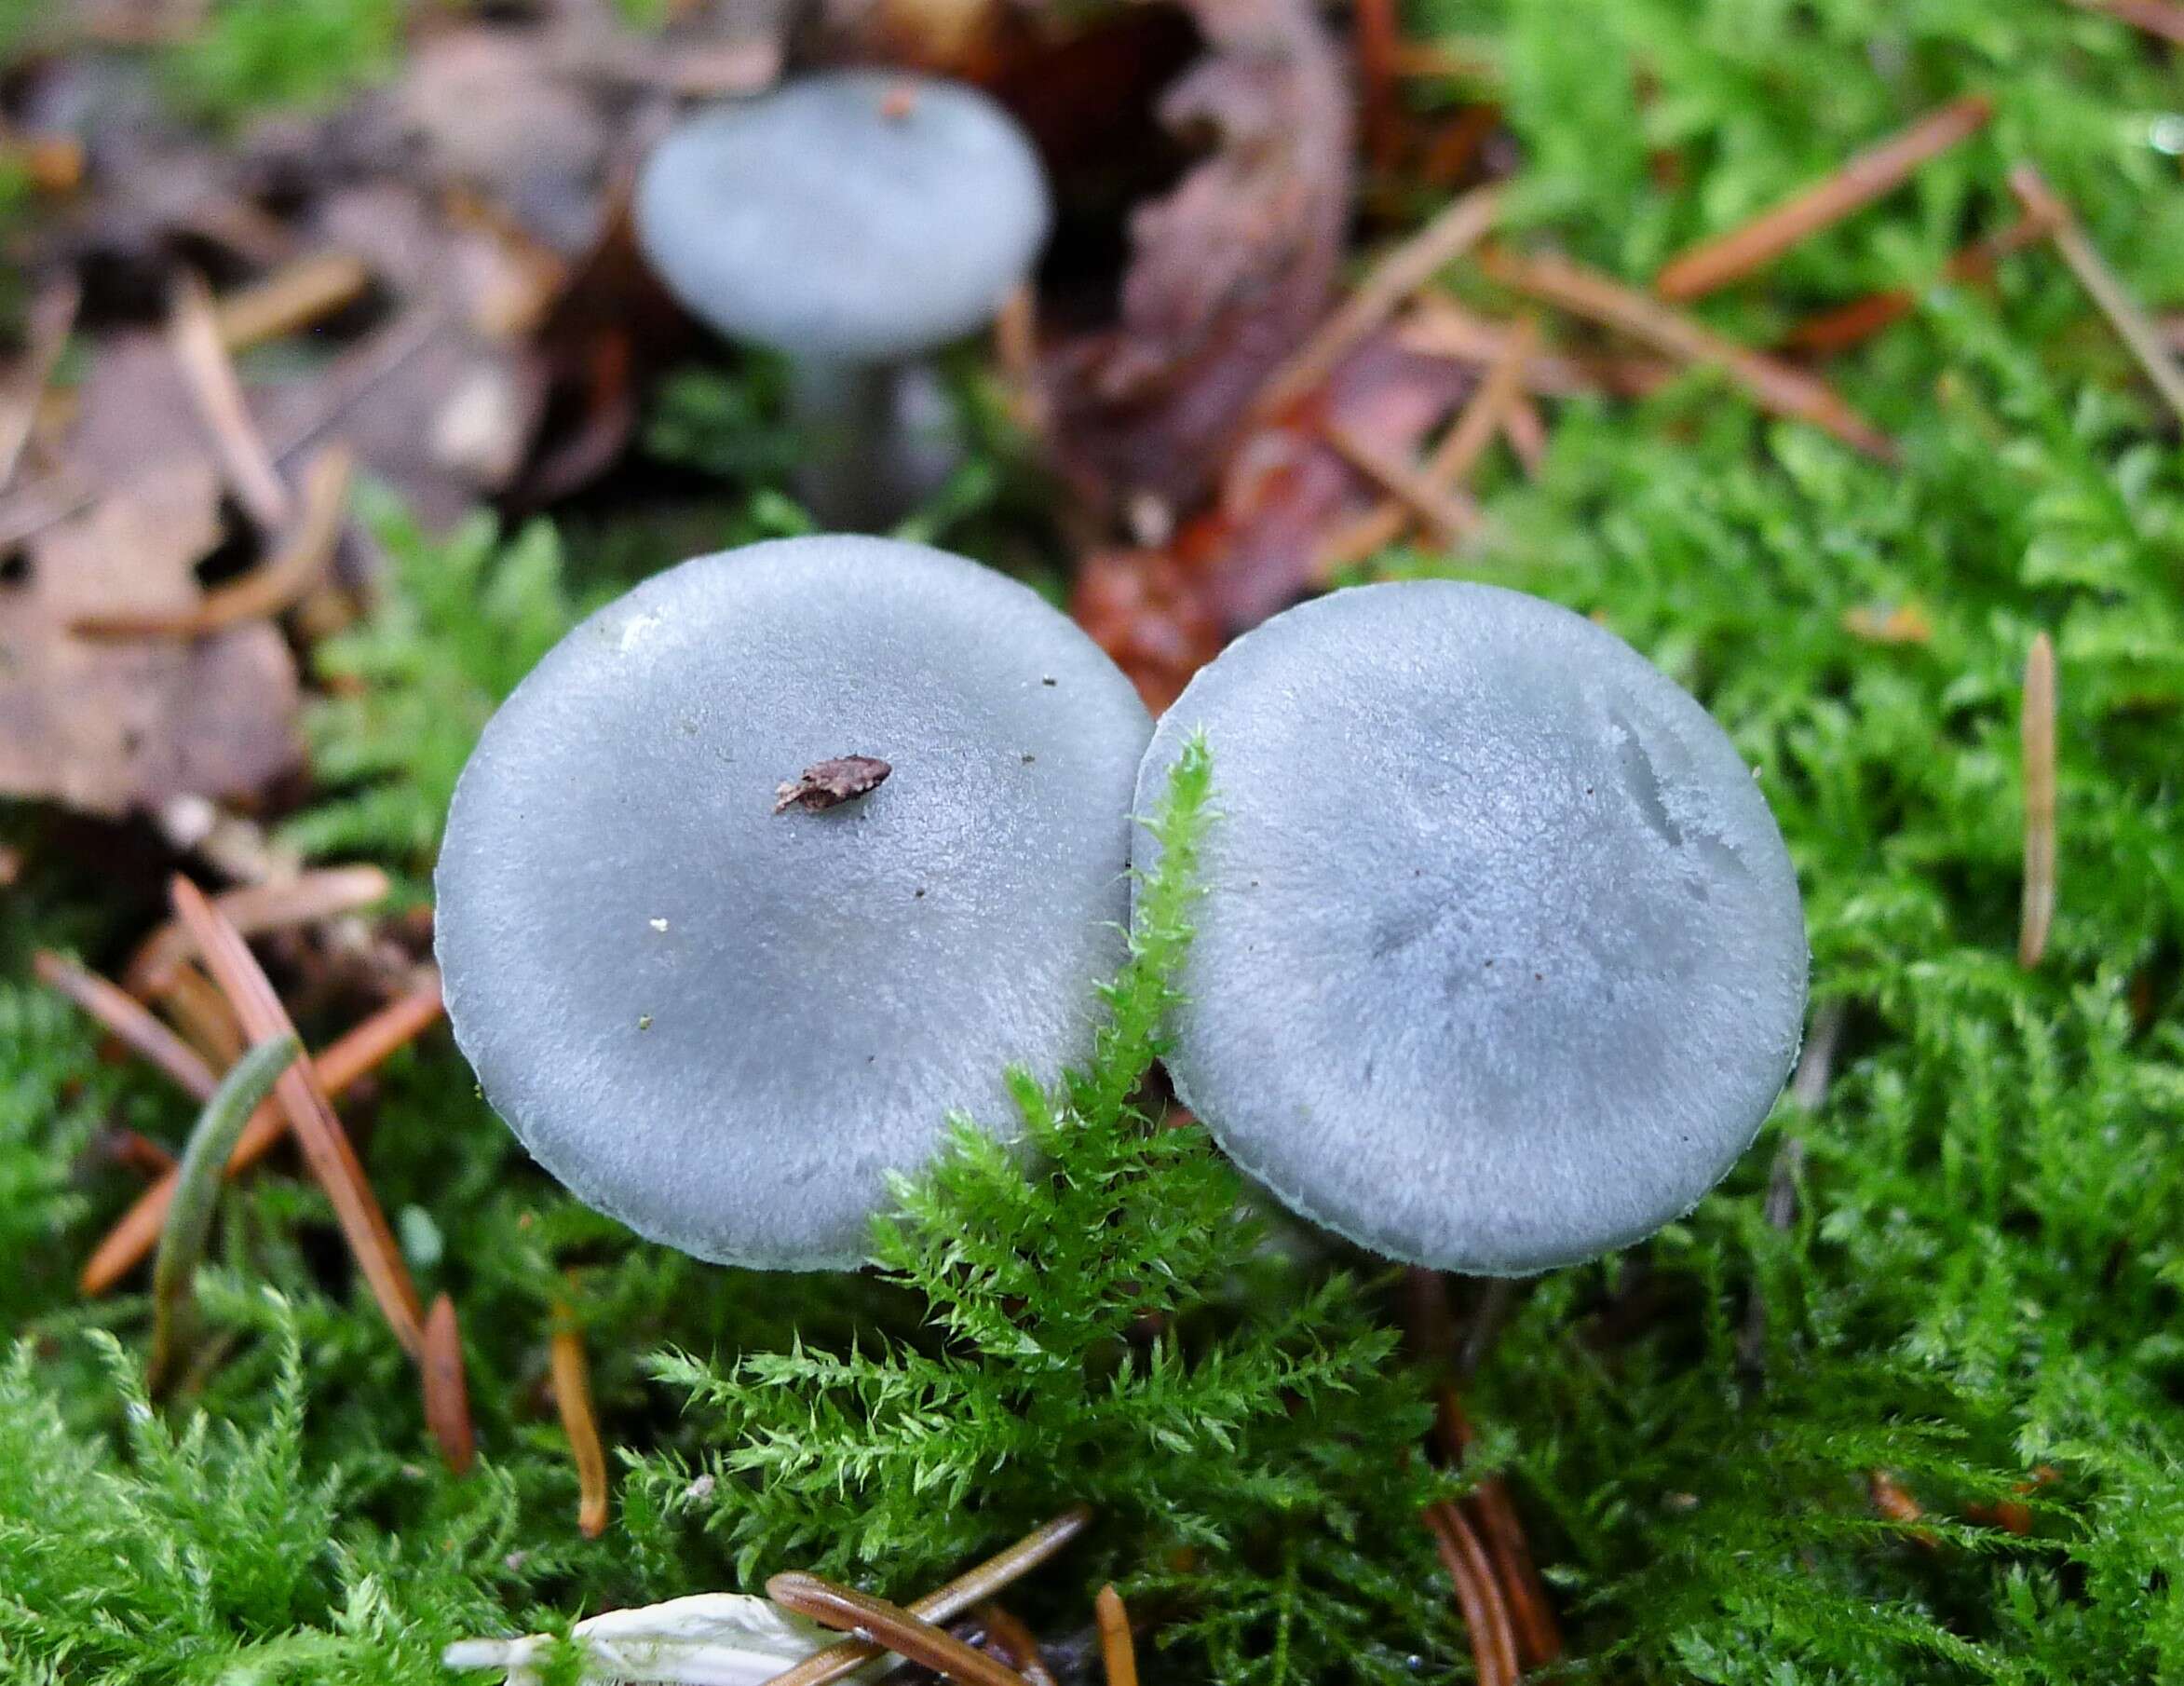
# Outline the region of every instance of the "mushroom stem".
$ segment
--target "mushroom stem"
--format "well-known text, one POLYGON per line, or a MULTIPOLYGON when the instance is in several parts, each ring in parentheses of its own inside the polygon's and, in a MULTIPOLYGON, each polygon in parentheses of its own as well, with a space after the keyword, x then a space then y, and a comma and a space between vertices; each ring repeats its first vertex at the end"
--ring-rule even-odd
POLYGON ((921 360, 858 364, 803 357, 790 363, 788 415, 801 448, 796 484, 803 500, 823 527, 838 531, 885 531, 940 486, 961 455, 943 392, 932 368, 921 360))

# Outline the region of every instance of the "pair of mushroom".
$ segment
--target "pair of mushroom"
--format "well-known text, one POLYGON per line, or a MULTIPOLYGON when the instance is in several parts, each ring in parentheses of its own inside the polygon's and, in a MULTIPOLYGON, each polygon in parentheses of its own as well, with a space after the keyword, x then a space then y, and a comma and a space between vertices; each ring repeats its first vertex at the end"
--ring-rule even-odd
POLYGON ((1154 864, 1128 816, 1155 804, 1187 738, 1204 733, 1215 784, 1192 945, 1167 1059, 1178 1091, 1238 1163, 1293 1209, 1394 1258, 1485 1273, 1526 1273, 1626 1244, 1689 1208, 1747 1146, 1792 1064, 1802 1017, 1807 958, 1796 882, 1773 820, 1737 752, 1697 703, 1609 632, 1555 605, 1488 586, 1422 581, 1351 589, 1281 614, 1205 668, 1155 729, 1127 681, 1075 625, 1024 586, 958 557, 886 539, 829 537, 779 541, 683 564, 593 615, 549 654, 491 722, 456 792, 439 873, 439 945, 452 1024, 490 1099, 540 1162, 581 1197, 646 1235, 711 1259, 794 1270, 854 1265, 893 1173, 928 1163, 954 1110, 1005 1127, 1011 1064, 1050 1081, 1092 1052, 1099 983, 1122 961, 1130 866, 1154 864))
POLYGON ((798 490, 823 526, 859 531, 884 527, 937 488, 956 456, 947 401, 927 360, 932 352, 986 325, 1033 265, 1051 224, 1051 197, 1038 156, 1019 125, 983 94, 959 84, 894 73, 847 71, 806 77, 762 98, 718 106, 676 129, 646 160, 633 203, 637 237, 652 265, 684 306, 728 337, 766 346, 787 358, 789 420, 799 440, 798 490))

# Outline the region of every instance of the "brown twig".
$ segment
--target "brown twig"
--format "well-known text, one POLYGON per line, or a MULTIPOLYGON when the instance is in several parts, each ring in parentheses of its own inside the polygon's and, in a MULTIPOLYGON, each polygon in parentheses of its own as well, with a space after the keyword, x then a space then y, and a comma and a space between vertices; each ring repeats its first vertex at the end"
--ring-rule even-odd
POLYGON ((1478 1686, 1514 1686, 1519 1678, 1515 1634, 1486 1555, 1472 1526, 1458 1507, 1443 1501, 1428 1507, 1422 1515, 1453 1586, 1471 1640, 1478 1686))
POLYGON ((998 1602, 990 1600, 978 1607, 977 1613, 986 1631, 988 1646, 999 1649, 1006 1662, 1022 1675, 1029 1686, 1058 1686, 1054 1676, 1047 1665, 1038 1640, 1027 1625, 998 1602))
POLYGON ((2020 728, 2025 814, 2024 871, 2018 961, 2024 969, 2036 968, 2045 952, 2056 902, 2056 669, 2052 641, 2043 630, 2033 638, 2025 665, 2020 728))
MULTIPOLYGON (((294 926, 311 924, 364 909, 385 899, 391 887, 386 872, 373 865, 348 865, 306 871, 292 877, 224 891, 212 901, 222 917, 245 937, 294 926)), ((193 951, 189 933, 178 920, 169 919, 155 930, 137 949, 123 975, 123 986, 141 999, 164 994, 176 967, 189 959, 193 951)))
POLYGON ((1604 324, 1683 362, 1719 368, 1743 387, 1763 410, 1812 424, 1885 463, 1897 460, 1895 444, 1817 377, 1730 342, 1654 299, 1560 257, 1491 251, 1481 253, 1481 266, 1494 279, 1518 292, 1604 324))
POLYGON ((469 1407, 461 1336, 455 1309, 449 1296, 443 1292, 435 1298, 425 1322, 421 1366, 425 1418, 450 1470, 458 1476, 468 1473, 475 1459, 475 1437, 469 1407))
POLYGON ((292 498, 251 418, 241 387, 223 339, 206 283, 193 271, 184 271, 174 290, 169 326, 169 341, 188 390, 210 434, 224 473, 245 510, 261 529, 276 532, 289 524, 292 498))
POLYGON ((1466 494, 1436 485, 1420 468, 1349 430, 1330 424, 1323 436, 1339 455, 1433 530, 1438 540, 1452 545, 1478 530, 1484 519, 1476 504, 1466 494))
POLYGON ((309 592, 325 577, 345 524, 354 456, 345 446, 332 445, 320 450, 305 469, 300 511, 292 531, 265 563, 239 578, 211 590, 187 609, 80 618, 70 628, 75 634, 96 637, 200 637, 242 621, 276 618, 309 592))
MULTIPOLYGON (((312 1064, 319 1082, 329 1096, 338 1096, 438 1019, 442 1010, 439 982, 436 977, 372 1015, 329 1047, 312 1064)), ((172 1178, 163 1178, 143 1192, 100 1244, 79 1278, 80 1291, 88 1297, 102 1295, 136 1267, 155 1245, 174 1191, 172 1178)), ((269 1105, 254 1114, 230 1157, 224 1175, 233 1177, 261 1160, 287 1133, 282 1111, 269 1105)))
POLYGON ((1034 285, 1027 280, 1010 291, 995 319, 994 333, 996 353, 1009 408, 1017 425, 1035 436, 1045 436, 1051 418, 1038 359, 1038 296, 1034 285))
POLYGON ((1439 270, 1476 244, 1491 226, 1499 205, 1492 188, 1481 187, 1457 198, 1421 230, 1383 256, 1359 285, 1293 357, 1269 378, 1252 405, 1251 419, 1265 419, 1319 386, 1363 336, 1387 320, 1405 299, 1424 286, 1439 270))
POLYGON ((1139 1686, 1133 1638, 1128 1611, 1122 1598, 1112 1584, 1102 1586, 1095 1599, 1095 1614, 1106 1686, 1139 1686))
POLYGON ((767 1596, 785 1608, 833 1629, 873 1638, 878 1645, 966 1686, 1027 1686, 1022 1675, 904 1608, 804 1571, 788 1571, 772 1576, 766 1583, 767 1596))
MULTIPOLYGON (((375 1196, 311 1066, 301 1062, 286 1069, 275 1088, 305 1159, 327 1194, 348 1244, 400 1344, 414 1358, 422 1351, 422 1307, 375 1196)), ((192 882, 178 875, 170 885, 173 903, 212 975, 233 1004, 248 1037, 254 1044, 294 1031, 286 1012, 244 940, 192 882)))
POLYGON ((44 290, 30 307, 25 353, 0 407, 0 491, 11 484, 35 427, 39 407, 55 367, 74 328, 81 297, 80 289, 72 279, 44 290))
MULTIPOLYGON (((1065 1511, 983 1563, 908 1606, 909 1612, 926 1622, 943 1623, 995 1595, 1035 1568, 1044 1563, 1084 1530, 1093 1516, 1090 1507, 1079 1505, 1065 1511)), ((828 1648, 766 1682, 764 1686, 829 1686, 881 1654, 882 1647, 864 1640, 852 1640, 828 1648)))
MULTIPOLYGON (((1919 295, 1911 289, 1894 289, 1874 293, 1811 317, 1794 326, 1781 342, 1787 348, 1821 355, 1837 354, 1865 341, 1914 310, 1919 295)), ((1994 274, 2001 259, 2045 238, 2050 228, 2044 218, 2025 214, 1999 232, 1970 243, 1952 255, 1941 273, 1944 280, 1954 284, 1984 281, 1994 274)))
POLYGON ((59 993, 100 1023, 119 1040, 163 1072, 190 1096, 200 1103, 209 1102, 218 1086, 218 1077, 198 1054, 129 995, 103 978, 50 951, 39 950, 34 957, 34 972, 41 983, 59 993))
POLYGON ((1512 403, 1504 419, 1504 432, 1527 478, 1537 480, 1543 469, 1548 448, 1547 430, 1540 411, 1528 395, 1520 393, 1512 403))
POLYGON ((609 1521, 609 1493, 606 1463, 592 1400, 588 1362, 580 1332, 567 1304, 556 1304, 550 1343, 551 1386, 577 1474, 579 1493, 578 1528, 587 1539, 595 1539, 604 1532, 609 1521))
POLYGON ((1655 291, 1663 298, 1684 303, 1700 298, 1758 269, 1802 241, 1900 186, 1920 165, 1974 134, 1993 115, 1993 102, 1977 93, 1951 102, 1897 134, 1856 155, 1830 175, 1738 228, 1680 254, 1662 268, 1655 279, 1655 291))
POLYGON ((2010 187, 2027 211, 2047 222, 2049 237, 2081 283, 2129 348, 2173 412, 2184 420, 2184 375, 2164 344, 2160 330, 2118 278, 2084 233, 2072 210, 2055 193, 2033 165, 2020 164, 2010 170, 2010 187))
POLYGON ((256 282, 218 298, 212 309, 224 347, 232 355, 305 328, 355 302, 371 283, 371 273, 360 258, 345 252, 324 252, 303 256, 256 282))
POLYGON ((2174 4, 2174 0, 2070 0, 2082 8, 2105 15, 2146 33, 2184 46, 2184 5, 2174 4))

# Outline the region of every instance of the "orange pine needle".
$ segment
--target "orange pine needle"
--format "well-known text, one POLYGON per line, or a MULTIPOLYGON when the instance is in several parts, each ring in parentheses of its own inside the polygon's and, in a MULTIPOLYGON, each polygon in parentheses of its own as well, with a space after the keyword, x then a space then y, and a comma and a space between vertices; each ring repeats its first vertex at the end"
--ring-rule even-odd
POLYGON ((995 1658, 893 1603, 807 1572, 790 1571, 772 1576, 766 1584, 766 1595, 783 1607, 835 1630, 872 1636, 881 1646, 965 1686, 1027 1686, 1024 1678, 995 1658))
MULTIPOLYGON (((329 1047, 312 1064, 319 1083, 330 1097, 339 1096, 437 1019, 443 1009, 437 977, 372 1015, 329 1047)), ((82 1272, 78 1287, 87 1298, 103 1294, 148 1256, 156 1245, 176 1187, 171 1176, 149 1187, 103 1240, 82 1272)), ((238 1139, 224 1174, 231 1178, 258 1162, 288 1133, 285 1119, 277 1103, 258 1109, 238 1139)))
POLYGON ((1817 377, 1725 339, 1658 301, 1561 257, 1491 251, 1481 253, 1480 265, 1490 277, 1513 290, 1605 325, 1680 361, 1720 369, 1743 387, 1763 410, 1813 425, 1885 463, 1897 460, 1895 444, 1817 377))
MULTIPOLYGON (((386 873, 374 865, 348 865, 306 871, 292 877, 224 891, 213 898, 213 905, 237 931, 248 938, 286 927, 315 923, 373 906, 387 896, 391 884, 386 873)), ((123 987, 142 1000, 166 993, 176 968, 188 959, 194 950, 188 932, 177 919, 164 921, 139 945, 123 975, 123 987)))
MULTIPOLYGON (((990 1598, 1056 1554, 1089 1526, 1094 1513, 1081 1504, 1065 1511, 989 1559, 907 1607, 910 1614, 934 1624, 946 1622, 977 1603, 990 1598)), ((864 1640, 848 1640, 820 1652, 766 1682, 764 1686, 828 1686, 881 1654, 881 1647, 864 1640)))
POLYGON ((1095 1598, 1095 1612, 1106 1686, 1139 1686, 1133 1639, 1128 1613, 1123 1599, 1112 1584, 1106 1584, 1095 1598))
MULTIPOLYGON (((284 1072, 274 1089, 308 1165, 327 1194, 351 1250, 400 1344, 414 1358, 422 1350, 422 1308, 378 1202, 310 1064, 298 1061, 284 1072)), ((171 885, 172 901, 213 977, 230 999, 251 1044, 294 1033, 292 1023, 249 947, 195 884, 178 875, 171 885)))
POLYGON ((1519 1678, 1515 1635, 1486 1555, 1469 1521, 1457 1507, 1445 1502, 1429 1506, 1422 1515, 1452 1584, 1472 1643, 1478 1686, 1513 1686, 1519 1678))
POLYGON ((578 1527, 587 1539, 595 1539, 604 1532, 609 1521, 609 1493, 607 1469, 590 1390, 588 1362, 581 1337, 568 1306, 557 1306, 550 1341, 550 1370, 553 1394, 577 1473, 579 1492, 578 1527))
POLYGON ((425 1323, 421 1367, 425 1417, 450 1470, 458 1476, 468 1474, 474 1462, 475 1444, 458 1321, 452 1299, 444 1292, 435 1298, 425 1323))
POLYGON ((1476 244, 1491 227, 1498 209, 1497 197, 1490 188, 1478 188, 1457 198, 1421 230, 1383 256, 1360 284, 1289 361, 1268 381, 1252 406, 1251 419, 1266 419, 1320 385, 1361 338, 1390 318, 1404 301, 1429 282, 1434 274, 1476 244))
POLYGON ((34 971, 38 981, 67 999, 200 1103, 209 1101, 218 1085, 218 1077, 195 1051, 126 992, 97 974, 53 952, 41 950, 34 956, 34 971))
MULTIPOLYGON (((1782 342, 1786 348, 1824 355, 1844 352, 1914 311, 1919 296, 1910 289, 1894 289, 1872 294, 1810 318, 1792 328, 1782 342)), ((2025 214, 1996 234, 1966 245, 1951 257, 1942 271, 1943 279, 1953 284, 1984 281, 1994 274, 2001 259, 2045 238, 2050 229, 2044 219, 2025 214)))
POLYGON ((1971 95, 1953 102, 1883 142, 1853 156, 1831 175, 1740 227, 1673 259, 1657 276, 1654 289, 1662 298, 1689 303, 1750 274, 1811 237, 1900 186, 1922 164, 1977 132, 1992 116, 1993 102, 1985 95, 1971 95))

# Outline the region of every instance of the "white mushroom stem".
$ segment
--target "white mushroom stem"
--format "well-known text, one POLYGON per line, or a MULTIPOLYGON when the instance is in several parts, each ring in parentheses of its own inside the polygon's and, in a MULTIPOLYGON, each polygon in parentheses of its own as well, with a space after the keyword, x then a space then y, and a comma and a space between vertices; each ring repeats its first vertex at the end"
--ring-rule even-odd
POLYGON ((798 444, 797 490, 823 528, 842 531, 878 531, 890 525, 938 488, 961 456, 946 399, 932 367, 921 361, 850 363, 799 358, 790 364, 788 415, 798 444))

